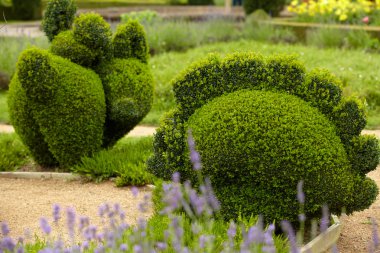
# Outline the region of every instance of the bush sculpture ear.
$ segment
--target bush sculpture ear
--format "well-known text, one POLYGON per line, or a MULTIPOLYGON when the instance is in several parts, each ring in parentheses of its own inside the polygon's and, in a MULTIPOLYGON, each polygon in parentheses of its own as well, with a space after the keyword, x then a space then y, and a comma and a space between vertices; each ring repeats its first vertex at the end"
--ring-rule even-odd
POLYGON ((332 212, 339 214, 344 206, 349 213, 367 208, 376 198, 378 191, 376 184, 364 175, 375 168, 379 162, 380 152, 378 142, 374 137, 359 136, 366 123, 360 100, 343 98, 340 81, 326 70, 315 70, 306 74, 305 67, 298 60, 291 56, 274 56, 266 58, 250 53, 240 53, 227 56, 223 59, 216 55, 212 55, 193 64, 174 79, 173 84, 177 107, 164 117, 155 137, 154 146, 154 155, 148 160, 148 169, 154 174, 167 180, 174 171, 181 172, 181 180, 195 180, 197 176, 190 163, 188 147, 186 143, 188 129, 192 130, 197 149, 201 155, 203 167, 201 173, 211 179, 216 194, 222 205, 221 213, 225 219, 236 219, 239 215, 248 216, 262 214, 266 222, 286 220, 297 223, 298 219, 297 211, 299 206, 296 196, 297 183, 303 179, 306 196, 305 214, 310 219, 319 217, 322 206, 327 203, 332 212), (357 194, 358 189, 366 194, 357 194))
POLYGON ((138 21, 134 20, 130 20, 126 23, 118 26, 115 34, 113 38, 114 56, 116 58, 135 58, 140 60, 145 63, 147 63, 149 58, 149 49, 145 32, 143 27, 138 21))
POLYGON ((73 0, 51 0, 48 1, 44 16, 42 22, 43 30, 50 41, 52 41, 56 35, 63 31, 70 30, 73 22, 77 8, 73 0))

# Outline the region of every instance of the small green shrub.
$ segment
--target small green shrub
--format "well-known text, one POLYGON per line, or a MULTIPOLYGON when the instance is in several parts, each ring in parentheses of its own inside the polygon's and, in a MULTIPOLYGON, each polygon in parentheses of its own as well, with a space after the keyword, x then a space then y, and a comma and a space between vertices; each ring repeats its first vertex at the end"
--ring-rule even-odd
POLYGON ((146 11, 131 12, 122 14, 120 17, 121 20, 119 21, 122 23, 127 23, 128 21, 135 20, 144 25, 149 25, 162 20, 160 16, 159 16, 157 12, 149 10, 144 10, 146 11))
POLYGON ((13 15, 15 19, 24 20, 33 20, 40 19, 41 17, 42 12, 41 5, 41 0, 27 0, 29 1, 21 0, 12 0, 12 7, 13 15))
POLYGON ((188 0, 188 4, 191 5, 214 5, 214 0, 188 0))
POLYGON ((194 180, 198 176, 194 172, 189 159, 189 152, 186 140, 190 128, 203 163, 202 175, 210 177, 216 194, 222 205, 221 214, 227 219, 236 219, 239 213, 245 216, 253 214, 263 214, 267 222, 286 220, 297 222, 298 217, 294 210, 298 210, 299 204, 295 198, 298 181, 303 180, 306 197, 305 213, 310 219, 319 217, 321 207, 327 203, 332 212, 339 214, 344 206, 347 213, 367 208, 376 198, 378 191, 375 183, 365 177, 365 173, 374 169, 379 161, 380 150, 376 141, 370 137, 358 137, 366 122, 362 103, 356 99, 343 97, 340 81, 326 70, 317 69, 307 73, 303 64, 294 57, 285 55, 265 57, 252 53, 235 53, 222 59, 214 54, 193 64, 177 76, 172 82, 177 106, 163 118, 154 140, 154 155, 148 159, 148 170, 167 181, 172 173, 178 170, 182 180, 194 180), (361 187, 364 194, 355 194, 361 187))
POLYGON ((149 62, 148 61, 149 53, 149 49, 144 29, 140 23, 134 20, 130 20, 125 24, 117 26, 117 30, 113 38, 112 42, 114 46, 114 56, 118 58, 135 58, 140 60, 145 63, 149 62))
POLYGON ((47 4, 46 8, 42 22, 42 26, 43 30, 50 41, 52 41, 56 35, 63 31, 71 29, 72 24, 74 20, 77 7, 74 0, 49 0, 47 4))
POLYGON ((140 138, 128 138, 120 140, 113 148, 106 150, 102 150, 92 157, 83 157, 80 163, 76 165, 72 168, 72 171, 78 173, 98 182, 101 181, 106 180, 112 177, 116 177, 116 185, 119 186, 134 185, 138 186, 153 183, 154 176, 146 171, 145 161, 152 153, 151 147, 152 145, 152 137, 142 137, 140 138))
POLYGON ((8 134, 2 133, 0 136, 0 171, 13 171, 18 169, 30 161, 30 155, 28 149, 23 144, 19 138, 16 134, 8 134))
POLYGON ((243 7, 246 14, 248 15, 255 11, 255 10, 262 9, 268 13, 272 16, 277 16, 279 13, 284 7, 286 3, 286 0, 273 0, 269 1, 265 0, 244 0, 243 3, 243 7))

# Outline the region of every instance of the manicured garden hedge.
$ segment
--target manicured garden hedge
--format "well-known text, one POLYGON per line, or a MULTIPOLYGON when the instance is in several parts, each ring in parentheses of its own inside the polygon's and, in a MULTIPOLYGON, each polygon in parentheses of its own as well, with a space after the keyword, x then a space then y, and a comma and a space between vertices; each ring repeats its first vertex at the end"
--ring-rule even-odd
POLYGON ((211 178, 216 194, 222 205, 222 213, 226 219, 235 218, 240 214, 247 216, 254 214, 263 214, 267 222, 278 221, 286 219, 294 222, 298 220, 296 195, 297 183, 303 179, 306 196, 305 211, 307 218, 319 217, 322 205, 327 204, 333 213, 340 213, 345 206, 347 213, 367 208, 376 198, 378 191, 375 183, 365 177, 365 173, 376 168, 379 161, 379 148, 377 139, 372 136, 359 136, 366 123, 361 103, 357 100, 343 97, 341 89, 341 82, 326 70, 315 70, 307 73, 303 65, 292 56, 274 56, 266 58, 253 53, 236 53, 222 59, 214 54, 193 64, 179 75, 173 82, 173 86, 177 107, 164 117, 157 132, 154 145, 155 153, 148 162, 149 171, 167 180, 173 172, 178 171, 183 180, 197 181, 197 176, 190 162, 188 146, 186 140, 191 132, 203 162, 202 174, 211 178), (363 194, 357 195, 358 188, 362 189, 363 194))
POLYGON ((13 78, 10 87, 9 105, 11 122, 37 162, 45 166, 58 165, 65 167, 73 165, 79 162, 81 157, 90 156, 104 147, 109 147, 131 130, 150 110, 153 101, 153 79, 147 64, 148 58, 148 48, 143 27, 135 21, 131 21, 119 27, 113 40, 109 24, 99 15, 92 13, 80 15, 70 23, 70 19, 62 21, 62 17, 51 15, 59 10, 69 14, 75 9, 69 0, 65 6, 54 1, 49 4, 50 8, 44 20, 45 30, 52 42, 50 52, 35 48, 24 51, 19 58, 16 74, 13 78), (121 43, 120 38, 126 39, 121 43))

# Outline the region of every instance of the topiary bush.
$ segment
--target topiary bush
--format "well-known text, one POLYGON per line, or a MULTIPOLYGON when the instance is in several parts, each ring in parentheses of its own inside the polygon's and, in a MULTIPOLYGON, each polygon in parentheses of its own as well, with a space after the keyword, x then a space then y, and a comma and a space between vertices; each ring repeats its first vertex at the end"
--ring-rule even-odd
POLYGON ((277 16, 284 7, 287 2, 287 0, 273 0, 269 1, 265 0, 244 0, 243 3, 243 7, 246 14, 247 15, 248 15, 255 11, 255 10, 262 9, 272 16, 277 16))
POLYGON ((298 182, 303 180, 306 197, 305 213, 308 218, 320 218, 321 208, 326 203, 333 213, 340 214, 343 207, 348 214, 368 208, 378 194, 377 185, 365 175, 378 166, 380 153, 378 140, 373 136, 361 136, 360 134, 365 125, 365 116, 361 102, 355 99, 343 97, 340 81, 326 70, 317 69, 307 73, 303 64, 291 56, 277 56, 265 57, 252 53, 237 53, 227 56, 223 59, 214 54, 193 64, 172 81, 177 107, 163 118, 155 136, 154 145, 154 154, 148 161, 148 170, 164 180, 170 180, 170 176, 177 171, 181 174, 181 179, 196 182, 198 177, 190 162, 187 141, 190 129, 202 160, 201 175, 210 177, 217 197, 221 202, 222 208, 221 213, 225 219, 236 219, 239 215, 246 216, 262 214, 266 222, 286 220, 297 223, 299 204, 296 199, 298 182))
POLYGON ((118 29, 117 36, 132 38, 123 44, 125 48, 131 48, 129 54, 114 54, 111 31, 108 24, 98 15, 90 13, 81 15, 74 20, 73 29, 58 33, 53 40, 49 51, 33 48, 23 52, 18 61, 16 73, 11 81, 8 102, 11 121, 22 140, 30 150, 33 157, 40 165, 69 167, 79 162, 82 157, 89 156, 98 151, 103 147, 110 147, 133 128, 150 110, 153 98, 153 79, 147 64, 148 56, 142 53, 147 51, 146 45, 141 44, 128 45, 135 37, 145 41, 145 34, 141 26, 135 23, 136 31, 130 34, 121 34, 131 31, 118 29))
POLYGON ((28 1, 22 0, 12 0, 12 17, 16 19, 23 20, 33 20, 40 19, 41 17, 42 12, 41 5, 41 0, 26 0, 28 1))
POLYGON ((76 3, 72 0, 50 0, 47 4, 42 23, 43 30, 50 41, 52 41, 56 35, 63 31, 71 29, 71 26, 73 22, 77 8, 76 3))
POLYGON ((214 5, 214 0, 188 0, 188 4, 191 5, 214 5))

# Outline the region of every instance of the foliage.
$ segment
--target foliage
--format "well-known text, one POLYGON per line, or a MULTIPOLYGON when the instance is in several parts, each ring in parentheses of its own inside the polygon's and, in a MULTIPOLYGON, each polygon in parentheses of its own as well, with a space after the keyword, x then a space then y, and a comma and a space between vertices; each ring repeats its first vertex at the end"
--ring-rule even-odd
POLYGON ((10 134, 2 133, 0 136, 0 171, 13 171, 18 169, 22 166, 26 164, 26 162, 30 159, 30 155, 27 148, 23 144, 19 138, 14 134, 10 134))
POLYGON ((0 90, 8 90, 9 86, 10 79, 8 75, 5 73, 0 71, 0 90))
POLYGON ((106 61, 112 58, 112 53, 113 47, 111 39, 112 33, 110 26, 99 14, 92 13, 82 14, 74 20, 73 28, 72 30, 75 41, 85 46, 93 52, 97 56, 93 65, 95 66, 103 61, 106 61))
POLYGON ((332 22, 363 24, 376 24, 376 21, 380 12, 380 1, 378 0, 373 1, 365 0, 350 1, 348 0, 329 0, 331 1, 315 0, 307 1, 293 0, 288 8, 289 11, 297 14, 297 18, 302 21, 331 23, 332 22))
POLYGON ((285 6, 286 0, 274 0, 270 1, 262 0, 244 0, 243 3, 244 10, 247 15, 248 15, 255 11, 255 10, 262 9, 268 13, 272 16, 277 16, 279 13, 283 8, 285 6))
POLYGON ((114 144, 137 124, 149 111, 152 103, 153 91, 153 80, 147 65, 147 51, 146 44, 135 41, 145 41, 145 34, 138 22, 128 27, 138 28, 133 35, 129 35, 130 40, 121 43, 119 38, 129 38, 124 34, 131 31, 127 29, 119 29, 115 36, 115 40, 118 55, 114 56, 112 34, 109 25, 97 14, 90 13, 81 15, 74 20, 73 29, 59 33, 52 42, 51 52, 34 48, 24 51, 19 59, 16 72, 11 83, 9 102, 10 117, 16 131, 27 146, 38 163, 48 166, 59 164, 64 167, 69 167, 79 162, 81 157, 90 156, 102 147, 109 147, 114 144), (129 48, 128 54, 124 54, 118 51, 129 48), (138 57, 143 60, 133 58, 138 57))
POLYGON ((117 186, 135 185, 138 186, 153 183, 153 176, 145 170, 145 161, 152 153, 151 149, 152 141, 152 137, 143 137, 139 138, 129 138, 121 139, 112 149, 102 150, 92 157, 83 157, 80 163, 71 168, 73 172, 83 175, 97 182, 106 180, 112 177, 117 177, 116 182, 117 186))
POLYGON ((214 5, 214 0, 188 0, 188 4, 191 5, 214 5))
POLYGON ((93 71, 83 68, 65 59, 50 54, 46 51, 34 48, 23 52, 18 62, 18 71, 11 82, 8 101, 11 121, 21 139, 30 150, 36 161, 43 165, 53 165, 57 162, 62 165, 73 165, 83 156, 88 156, 99 150, 102 144, 103 126, 105 118, 105 101, 103 89, 100 79, 93 71))
POLYGON ((135 20, 144 25, 150 25, 162 20, 161 18, 156 11, 147 10, 143 10, 145 11, 131 12, 121 14, 120 18, 120 22, 122 23, 126 23, 131 20, 135 20))
POLYGON ((115 58, 112 61, 100 66, 98 72, 103 84, 104 92, 107 99, 107 116, 105 124, 106 128, 104 132, 103 141, 103 147, 111 146, 119 139, 135 127, 150 110, 153 101, 153 78, 147 65, 139 60, 131 58, 129 59, 123 59, 115 58))
POLYGON ((53 54, 58 55, 67 59, 68 59, 74 63, 78 64, 85 67, 91 67, 95 64, 97 55, 96 53, 87 47, 82 44, 77 42, 74 38, 72 31, 69 30, 61 32, 55 37, 50 46, 50 50, 53 54))
POLYGON ((50 41, 52 41, 56 35, 63 31, 71 29, 72 23, 73 23, 77 7, 74 0, 49 0, 47 4, 46 8, 42 22, 42 26, 43 30, 50 41))
POLYGON ((21 0, 12 0, 12 8, 14 17, 19 20, 31 20, 40 19, 42 10, 41 9, 41 0, 27 0, 29 1, 21 0))
POLYGON ((131 20, 123 24, 118 26, 115 34, 112 41, 114 46, 114 56, 118 58, 135 58, 140 60, 145 63, 149 62, 148 61, 149 55, 149 49, 144 29, 137 20, 131 20))
POLYGON ((306 193, 310 197, 305 205, 305 212, 308 217, 317 217, 323 204, 327 203, 334 213, 340 213, 342 208, 346 208, 347 213, 367 208, 375 199, 378 191, 373 181, 365 180, 363 172, 375 169, 378 163, 379 147, 372 141, 350 142, 358 137, 365 124, 365 119, 360 101, 342 97, 341 82, 326 70, 316 70, 306 73, 303 65, 291 56, 264 57, 251 53, 236 53, 222 59, 214 54, 194 63, 175 78, 172 82, 177 106, 171 113, 167 114, 156 134, 154 144, 154 155, 148 162, 148 170, 166 180, 171 173, 178 171, 184 180, 195 180, 196 176, 188 158, 188 150, 192 148, 186 144, 187 130, 191 129, 204 165, 203 174, 210 177, 222 206, 222 214, 226 219, 235 218, 240 213, 244 216, 251 214, 264 214, 266 222, 285 220, 296 222, 299 217, 292 211, 298 207, 294 197, 297 183, 304 179, 306 193), (361 187, 366 194, 356 195, 356 189, 361 187))

